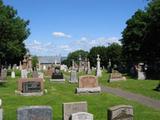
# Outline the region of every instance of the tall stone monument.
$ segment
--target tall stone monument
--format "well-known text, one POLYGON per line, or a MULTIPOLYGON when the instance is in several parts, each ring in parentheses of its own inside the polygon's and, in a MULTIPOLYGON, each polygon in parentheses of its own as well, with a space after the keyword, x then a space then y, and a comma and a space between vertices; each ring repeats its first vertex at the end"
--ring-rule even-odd
POLYGON ((100 58, 99 57, 100 55, 98 53, 97 58, 97 62, 96 75, 97 77, 101 77, 102 75, 100 65, 100 58))
POLYGON ((79 73, 82 69, 81 70, 82 66, 82 59, 80 54, 79 57, 79 64, 78 71, 79 73))
POLYGON ((87 65, 87 74, 91 74, 91 71, 90 62, 88 58, 87 65))

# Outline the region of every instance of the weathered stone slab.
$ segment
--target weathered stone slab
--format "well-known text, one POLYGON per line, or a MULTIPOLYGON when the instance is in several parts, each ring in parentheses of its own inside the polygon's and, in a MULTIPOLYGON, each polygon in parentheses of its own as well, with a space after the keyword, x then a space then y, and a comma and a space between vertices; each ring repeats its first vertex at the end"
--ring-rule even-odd
POLYGON ((68 82, 73 83, 78 83, 77 72, 76 70, 72 70, 71 72, 70 81, 68 82))
POLYGON ((90 93, 96 92, 100 92, 101 90, 101 89, 98 85, 98 81, 96 76, 90 75, 84 75, 86 76, 81 76, 79 79, 79 87, 75 90, 77 90, 77 93, 87 93, 92 92, 90 93))
POLYGON ((52 108, 48 106, 31 106, 27 107, 23 107, 18 109, 17 112, 17 120, 52 120, 53 115, 52 114, 52 108))
POLYGON ((68 103, 63 103, 63 120, 70 120, 71 119, 71 115, 74 113, 81 112, 87 112, 87 102, 72 102, 68 103))
POLYGON ((73 113, 71 116, 71 120, 93 120, 93 115, 89 113, 85 112, 76 112, 78 113, 73 113))
POLYGON ((108 120, 133 120, 133 107, 129 105, 118 105, 113 107, 112 107, 108 109, 108 120))

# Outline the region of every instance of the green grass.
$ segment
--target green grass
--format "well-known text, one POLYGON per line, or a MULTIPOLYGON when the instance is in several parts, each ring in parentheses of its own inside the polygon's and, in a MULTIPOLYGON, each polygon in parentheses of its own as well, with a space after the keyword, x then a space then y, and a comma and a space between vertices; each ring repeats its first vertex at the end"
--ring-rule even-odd
POLYGON ((17 79, 19 78, 14 79, 8 78, 8 82, 4 86, 0 86, 0 97, 3 101, 3 103, 2 107, 4 110, 4 120, 16 120, 16 112, 17 108, 24 106, 37 105, 47 105, 52 107, 53 109, 53 119, 56 120, 62 120, 62 104, 65 102, 86 101, 87 101, 88 105, 88 112, 94 114, 94 120, 106 120, 107 116, 107 108, 108 108, 115 105, 124 104, 128 104, 133 106, 134 108, 134 116, 135 114, 134 120, 157 120, 157 118, 160 118, 160 111, 147 107, 135 102, 126 100, 122 98, 109 94, 105 93, 95 94, 87 94, 79 95, 75 94, 75 88, 79 85, 75 84, 69 84, 68 82, 64 83, 50 83, 49 80, 46 80, 45 85, 45 89, 47 89, 48 93, 42 96, 37 96, 27 97, 23 96, 15 95, 14 91, 17 89, 17 79))
POLYGON ((107 81, 109 78, 109 74, 105 71, 104 70, 103 75, 100 79, 100 83, 107 86, 111 87, 118 88, 128 91, 139 94, 150 97, 156 99, 160 100, 160 92, 158 92, 154 90, 157 85, 158 85, 159 81, 157 80, 139 80, 127 78, 127 80, 125 81, 118 81, 110 83, 107 82, 107 81))

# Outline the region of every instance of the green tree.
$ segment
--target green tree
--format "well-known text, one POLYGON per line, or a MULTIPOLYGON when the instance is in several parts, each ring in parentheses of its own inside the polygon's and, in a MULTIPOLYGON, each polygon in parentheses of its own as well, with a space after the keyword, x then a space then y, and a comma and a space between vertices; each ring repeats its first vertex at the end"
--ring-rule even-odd
POLYGON ((20 62, 18 61, 22 59, 24 54, 25 54, 27 50, 25 47, 24 40, 28 37, 30 33, 28 28, 27 27, 29 23, 29 21, 26 21, 21 18, 17 15, 17 11, 12 8, 14 7, 4 5, 2 0, 0 0, 0 58, 1 64, 5 64, 7 61, 7 64, 13 64, 18 63, 20 62))
POLYGON ((148 71, 152 71, 153 72, 148 74, 152 75, 159 74, 160 72, 160 68, 159 70, 160 64, 160 53, 159 55, 160 47, 160 4, 160 0, 150 0, 147 7, 146 6, 145 10, 140 10, 136 11, 134 15, 127 21, 127 25, 123 32, 122 33, 122 39, 123 51, 123 55, 126 61, 127 65, 130 65, 127 67, 131 67, 131 65, 136 64, 139 62, 144 62, 148 64, 150 66, 149 67, 148 71))
POLYGON ((99 53, 101 61, 101 66, 105 66, 106 67, 107 66, 107 62, 106 61, 108 60, 107 53, 107 48, 104 46, 99 46, 91 48, 88 56, 90 61, 91 65, 92 66, 96 67, 97 61, 97 56, 99 53))
POLYGON ((97 56, 99 53, 101 61, 101 66, 105 66, 103 67, 107 68, 109 60, 110 59, 112 63, 112 67, 115 63, 118 67, 119 66, 121 65, 121 59, 122 49, 121 45, 120 45, 117 43, 112 43, 111 45, 107 47, 103 46, 99 46, 91 48, 91 49, 88 56, 92 66, 96 67, 97 61, 97 56))
POLYGON ((79 56, 81 55, 82 60, 83 60, 88 56, 88 52, 83 50, 76 50, 76 51, 69 53, 66 60, 62 62, 64 62, 68 65, 66 66, 71 66, 71 63, 73 59, 77 64, 79 61, 79 56))
POLYGON ((38 57, 37 56, 33 56, 32 59, 32 67, 33 71, 35 67, 36 69, 38 62, 38 57))

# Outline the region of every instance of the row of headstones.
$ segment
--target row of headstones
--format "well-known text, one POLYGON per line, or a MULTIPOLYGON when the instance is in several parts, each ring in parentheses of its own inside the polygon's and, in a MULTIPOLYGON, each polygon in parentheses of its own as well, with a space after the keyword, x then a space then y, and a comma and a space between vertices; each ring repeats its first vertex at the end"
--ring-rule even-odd
MULTIPOLYGON (((17 109, 17 120, 53 120, 53 111, 51 107, 49 106, 26 106, 17 109)), ((88 113, 87 102, 72 102, 68 103, 63 103, 63 120, 94 120, 94 115, 90 113, 88 113)), ((113 107, 112 107, 108 109, 108 120, 133 120, 133 107, 129 105, 118 105, 113 107)), ((0 120, 3 120, 3 110, 0 106, 0 120)))
MULTIPOLYGON (((26 96, 39 95, 43 95, 43 93, 47 90, 44 90, 44 82, 42 78, 20 78, 18 81, 18 90, 15 91, 15 93, 26 96)), ((96 76, 91 75, 87 75, 85 76, 81 76, 78 83, 79 83, 77 89, 76 87, 76 92, 79 93, 94 93, 101 92, 101 89, 99 85, 98 86, 98 81, 96 76)))

